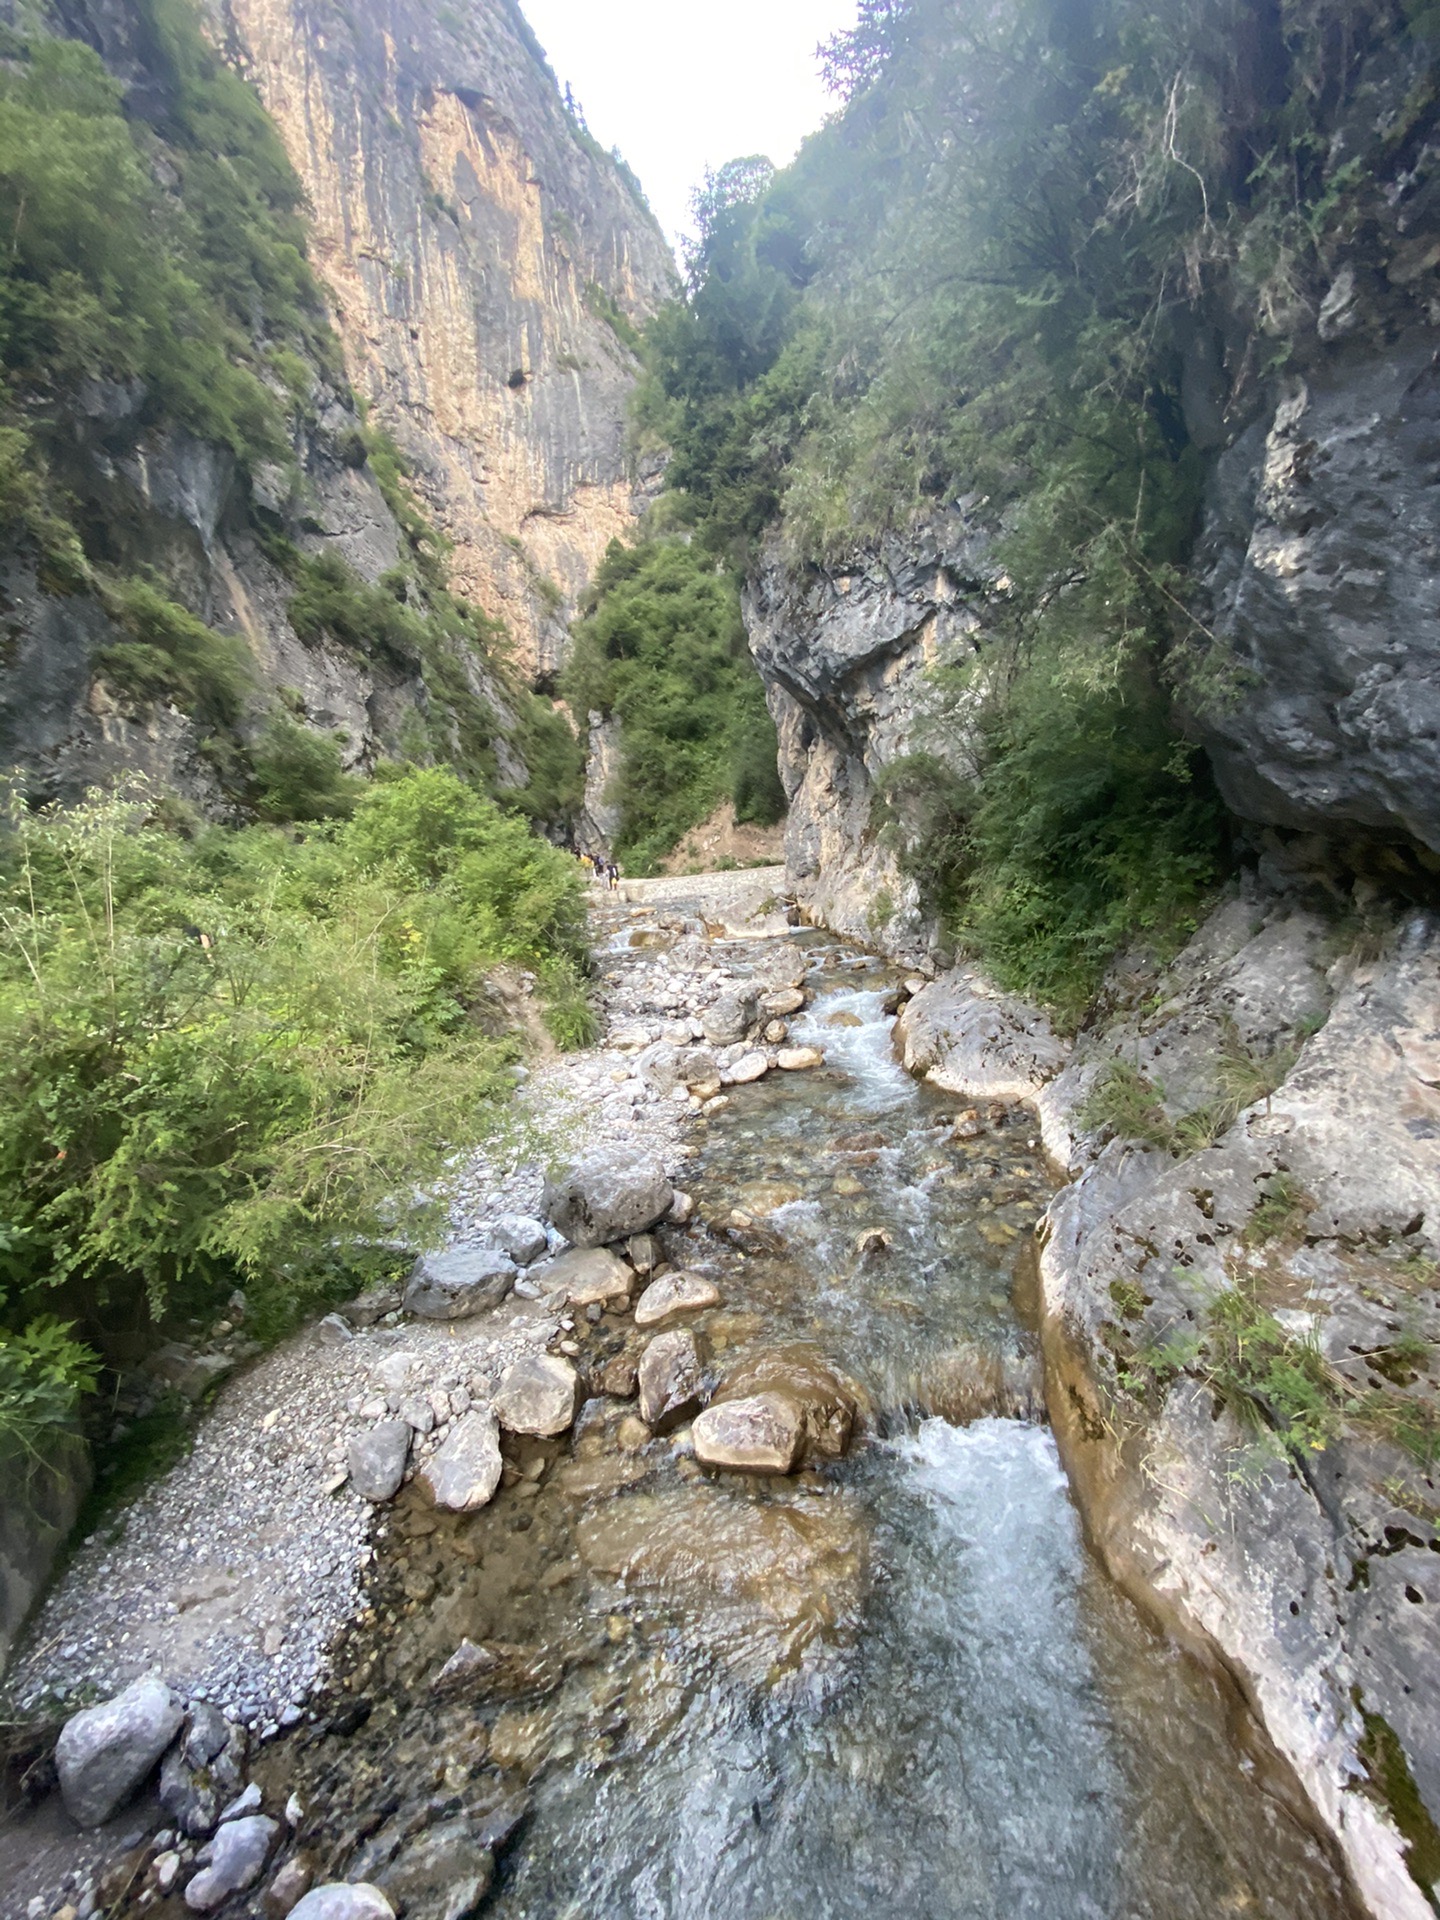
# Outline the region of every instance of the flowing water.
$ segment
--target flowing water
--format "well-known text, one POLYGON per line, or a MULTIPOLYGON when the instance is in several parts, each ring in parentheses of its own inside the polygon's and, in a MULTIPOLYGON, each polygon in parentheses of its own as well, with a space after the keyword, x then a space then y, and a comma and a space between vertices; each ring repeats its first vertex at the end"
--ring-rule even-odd
MULTIPOLYGON (((361 1735, 320 1734, 298 1758, 332 1824, 331 1869, 359 1878, 382 1870, 425 1819, 451 1822, 459 1859, 488 1833, 499 1780, 526 1782, 526 1817, 484 1910, 504 1920, 815 1920, 894 1914, 917 1920, 1212 1920, 1218 1915, 1327 1920, 1348 1910, 1326 1858, 1245 1761, 1216 1684, 1150 1632, 1091 1562, 1040 1405, 1035 1343, 1025 1324, 1027 1246, 1051 1186, 1028 1115, 991 1115, 973 1140, 951 1139, 957 1103, 916 1084, 894 1061, 879 974, 815 939, 814 1003, 792 1031, 825 1047, 827 1066, 746 1086, 702 1128, 698 1217, 715 1225, 670 1252, 718 1281, 724 1302, 704 1323, 715 1371, 760 1348, 804 1347, 850 1373, 868 1399, 868 1438, 846 1458, 782 1483, 706 1478, 677 1441, 627 1434, 624 1405, 593 1401, 575 1439, 517 1451, 518 1483, 489 1510, 454 1524, 403 1501, 395 1515, 373 1621, 351 1650, 350 1690, 377 1702, 361 1735), (491 1698, 437 1703, 428 1682, 462 1633, 510 1648, 491 1698)), ((598 1327, 593 1361, 636 1341, 629 1329, 598 1327)))

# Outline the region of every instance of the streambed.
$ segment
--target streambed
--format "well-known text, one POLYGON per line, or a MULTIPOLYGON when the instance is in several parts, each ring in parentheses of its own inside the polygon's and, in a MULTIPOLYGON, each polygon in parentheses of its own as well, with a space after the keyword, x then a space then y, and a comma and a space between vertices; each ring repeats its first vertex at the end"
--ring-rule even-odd
MULTIPOLYGON (((819 936, 804 936, 814 999, 791 1035, 825 1047, 824 1069, 768 1076, 698 1122, 697 1226, 668 1236, 667 1257, 716 1281, 723 1303, 700 1322, 715 1370, 762 1348, 802 1348, 846 1370, 868 1401, 865 1438, 848 1457, 781 1482, 705 1476, 681 1434, 649 1440, 624 1401, 593 1399, 571 1440, 513 1444, 505 1491, 477 1516, 440 1516, 407 1491, 383 1526, 371 1610, 341 1650, 336 1698, 326 1720, 270 1752, 261 1766, 308 1807, 304 1836, 322 1872, 381 1880, 410 1858, 439 1885, 488 1876, 488 1848, 509 1840, 483 1911, 510 1920, 772 1920, 902 1912, 916 1920, 1200 1920, 1223 1914, 1326 1920, 1349 1911, 1327 1857, 1263 1785, 1232 1736, 1227 1703, 1210 1677, 1156 1638, 1090 1560, 1041 1407, 1038 1353, 1024 1316, 1029 1237, 1051 1185, 1028 1114, 993 1111, 968 1140, 951 1137, 958 1103, 910 1080, 893 1058, 880 969, 819 936), (448 1697, 434 1677, 463 1637, 501 1650, 484 1689, 448 1697)), ((644 1341, 609 1315, 574 1330, 591 1373, 644 1341)))

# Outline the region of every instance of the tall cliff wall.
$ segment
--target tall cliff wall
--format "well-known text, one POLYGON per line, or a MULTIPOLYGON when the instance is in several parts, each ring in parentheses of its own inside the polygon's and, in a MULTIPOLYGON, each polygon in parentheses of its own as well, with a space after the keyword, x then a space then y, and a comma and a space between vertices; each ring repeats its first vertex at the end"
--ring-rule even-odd
POLYGON ((525 668, 542 676, 558 667, 574 605, 610 540, 634 525, 638 488, 626 455, 626 404, 637 370, 630 334, 671 291, 675 268, 660 231, 616 166, 567 114, 533 37, 511 0, 482 0, 462 10, 425 0, 370 0, 352 9, 315 0, 225 0, 216 22, 229 54, 256 83, 310 197, 313 259, 331 292, 351 380, 404 452, 427 510, 451 543, 455 585, 508 626, 525 668))

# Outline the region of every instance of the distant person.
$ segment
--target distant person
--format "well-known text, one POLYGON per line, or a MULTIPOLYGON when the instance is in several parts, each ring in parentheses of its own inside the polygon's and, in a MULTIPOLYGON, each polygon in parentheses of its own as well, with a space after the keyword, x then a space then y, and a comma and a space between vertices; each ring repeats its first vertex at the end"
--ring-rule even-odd
POLYGON ((607 874, 610 890, 617 891, 619 885, 620 875, 617 863, 612 859, 608 864, 607 874))

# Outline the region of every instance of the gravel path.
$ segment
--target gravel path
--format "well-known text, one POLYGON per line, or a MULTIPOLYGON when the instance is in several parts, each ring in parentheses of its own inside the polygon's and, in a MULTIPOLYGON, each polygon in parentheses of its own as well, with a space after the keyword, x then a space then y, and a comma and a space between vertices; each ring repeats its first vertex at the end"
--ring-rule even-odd
MULTIPOLYGON (((323 1324, 289 1341, 225 1384, 200 1425, 190 1454, 144 1492, 113 1526, 85 1542, 39 1613, 7 1679, 8 1706, 23 1713, 109 1695, 140 1673, 158 1670, 185 1694, 208 1698, 263 1737, 299 1718, 326 1670, 327 1649, 358 1603, 377 1510, 351 1490, 344 1471, 349 1441, 403 1393, 432 1402, 436 1437, 523 1352, 544 1350, 559 1330, 553 1310, 517 1294, 489 1314, 448 1325, 409 1320, 354 1332, 323 1324)), ((618 895, 596 891, 592 906, 607 1036, 649 1018, 654 1034, 689 1017, 731 977, 715 936, 784 933, 783 870, 767 869, 626 883, 618 895)), ((636 1072, 633 1037, 628 1051, 607 1045, 540 1064, 516 1098, 525 1126, 508 1160, 481 1149, 455 1178, 451 1243, 474 1242, 485 1222, 505 1213, 535 1213, 548 1164, 597 1144, 622 1142, 660 1154, 673 1176, 682 1174, 694 1098, 655 1085, 636 1072)))

